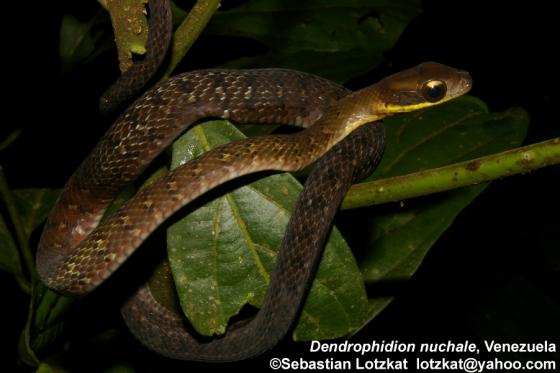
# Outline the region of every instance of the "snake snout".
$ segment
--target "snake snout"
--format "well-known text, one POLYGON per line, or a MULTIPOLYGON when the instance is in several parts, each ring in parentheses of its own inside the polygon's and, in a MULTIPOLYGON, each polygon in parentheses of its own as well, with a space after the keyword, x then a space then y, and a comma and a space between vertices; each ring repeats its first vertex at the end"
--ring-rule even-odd
POLYGON ((459 84, 463 93, 467 93, 472 87, 473 83, 471 75, 466 71, 460 71, 460 75, 459 84))

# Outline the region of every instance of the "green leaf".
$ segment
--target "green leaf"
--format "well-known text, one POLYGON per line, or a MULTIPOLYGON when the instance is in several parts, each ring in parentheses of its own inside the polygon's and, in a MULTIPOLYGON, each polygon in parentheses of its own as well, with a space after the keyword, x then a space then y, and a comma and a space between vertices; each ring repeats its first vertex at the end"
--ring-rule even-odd
MULTIPOLYGON (((42 333, 49 328, 61 322, 63 318, 62 316, 69 310, 71 305, 75 302, 74 298, 63 296, 53 291, 52 291, 41 285, 36 298, 38 300, 33 323, 33 329, 38 332, 42 333)), ((43 346, 48 344, 37 341, 37 345, 43 346)))
POLYGON ((63 70, 68 70, 77 64, 91 57, 95 50, 95 41, 91 31, 94 24, 92 21, 85 22, 81 22, 73 16, 68 14, 63 17, 60 29, 59 49, 59 53, 63 68, 63 70))
POLYGON ((214 17, 205 31, 208 35, 233 36, 256 40, 265 46, 266 52, 256 56, 242 58, 226 63, 226 67, 245 68, 263 66, 287 67, 316 73, 339 82, 367 72, 381 62, 384 53, 392 48, 405 28, 411 20, 420 14, 420 1, 350 0, 342 2, 330 0, 287 0, 281 1, 253 0, 227 11, 218 12, 214 17))
MULTIPOLYGON (((296 180, 288 174, 279 174, 264 178, 224 195, 223 192, 212 193, 191 212, 168 229, 168 249, 170 263, 182 308, 197 331, 205 336, 224 333, 229 318, 238 313, 245 304, 259 306, 263 300, 276 257, 292 207, 301 189, 296 180)), ((367 302, 362 278, 350 250, 338 232, 334 229, 294 336, 298 340, 318 338, 333 338, 345 335, 354 330, 365 317, 367 302)), ((176 141, 173 147, 172 168, 214 147, 244 137, 241 133, 227 122, 216 121, 197 126, 176 141)))
POLYGON ((528 116, 522 108, 512 108, 500 113, 490 113, 484 102, 471 96, 465 96, 452 101, 446 104, 429 109, 386 119, 387 137, 387 147, 382 162, 371 179, 389 177, 441 166, 499 152, 519 145, 525 136, 528 124, 528 116))
POLYGON ((485 184, 445 193, 417 206, 411 202, 411 207, 400 208, 396 211, 392 209, 386 213, 381 213, 372 219, 373 228, 370 234, 368 247, 369 249, 361 264, 365 279, 370 283, 403 281, 409 278, 418 268, 428 250, 451 224, 459 212, 471 202, 488 184, 485 184))
POLYGON ((21 227, 26 237, 29 238, 34 230, 42 223, 45 221, 60 192, 58 189, 36 188, 31 188, 27 189, 13 190, 15 204, 22 223, 21 227))
POLYGON ((72 308, 76 301, 74 298, 66 297, 56 293, 46 288, 43 284, 36 282, 33 288, 30 310, 26 324, 20 336, 19 353, 20 357, 30 365, 36 365, 38 361, 36 353, 49 347, 56 343, 60 337, 64 335, 67 327, 67 320, 66 315, 72 308))
POLYGON ((18 241, 19 246, 9 230, 4 218, 0 215, 0 269, 13 274, 20 285, 27 292, 29 292, 29 281, 25 276, 33 271, 28 267, 28 271, 24 273, 22 262, 22 258, 26 258, 27 267, 33 266, 32 254, 28 242, 34 229, 45 220, 58 194, 58 191, 47 189, 32 189, 10 190, 4 179, 3 186, 2 197, 7 206, 18 241))
MULTIPOLYGON (((64 330, 65 322, 64 314, 71 308, 74 300, 64 297, 47 289, 41 284, 37 282, 33 287, 30 311, 28 319, 20 340, 20 356, 30 364, 36 362, 35 352, 51 345, 64 330)), ((41 188, 12 190, 13 202, 19 223, 19 229, 25 240, 29 240, 33 232, 47 217, 59 194, 60 190, 41 188)))
MULTIPOLYGON (((371 179, 389 177, 444 165, 502 151, 521 144, 525 136, 528 124, 528 116, 522 109, 513 108, 500 113, 491 113, 481 101, 472 97, 466 97, 435 108, 386 120, 388 145, 383 160, 371 179)), ((365 279, 371 285, 407 281, 417 269, 430 248, 452 223, 455 218, 488 184, 484 184, 421 198, 383 209, 376 207, 371 208, 372 213, 367 225, 371 227, 366 246, 367 250, 360 263, 365 279)), ((370 319, 388 304, 386 294, 377 299, 374 293, 370 303, 370 319)))

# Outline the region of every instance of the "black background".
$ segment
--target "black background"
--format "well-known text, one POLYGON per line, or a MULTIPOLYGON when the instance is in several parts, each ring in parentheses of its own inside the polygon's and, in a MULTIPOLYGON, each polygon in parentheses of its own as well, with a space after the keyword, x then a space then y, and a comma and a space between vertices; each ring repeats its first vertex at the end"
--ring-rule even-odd
MULTIPOLYGON (((410 341, 459 341, 494 338, 509 342, 532 340, 560 341, 560 308, 558 292, 559 252, 560 241, 557 236, 560 205, 558 198, 560 171, 557 166, 494 182, 465 210, 432 249, 420 269, 388 308, 355 337, 353 341, 389 340, 410 341)), ((88 152, 110 123, 96 114, 97 97, 118 74, 114 55, 110 54, 74 73, 63 77, 59 74, 58 33, 62 15, 67 12, 88 14, 98 6, 94 1, 14 2, 3 10, 9 19, 4 24, 4 55, 3 114, 0 139, 16 127, 24 127, 24 132, 13 146, 0 154, 0 162, 12 187, 60 187, 88 152)), ((424 13, 410 24, 384 64, 361 79, 349 82, 353 88, 364 86, 389 73, 429 60, 468 70, 475 80, 472 94, 485 100, 493 112, 513 106, 523 106, 529 113, 531 121, 526 144, 537 142, 560 135, 556 109, 558 105, 558 22, 553 2, 432 1, 424 1, 424 13)), ((7 274, 0 274, 5 302, 1 336, 9 365, 17 362, 17 341, 27 313, 27 300, 7 274)), ((163 366, 186 370, 190 363, 172 364, 143 349, 124 332, 113 351, 100 351, 105 356, 122 354, 148 370, 163 366)), ((288 356, 295 358, 307 353, 308 345, 285 343, 252 362, 250 366, 266 368, 269 358, 288 356)), ((192 53, 205 54, 208 61, 198 58, 183 68, 208 67, 213 62, 209 44, 202 37, 192 53)), ((116 308, 107 310, 102 306, 110 324, 118 328, 122 326, 116 308)))

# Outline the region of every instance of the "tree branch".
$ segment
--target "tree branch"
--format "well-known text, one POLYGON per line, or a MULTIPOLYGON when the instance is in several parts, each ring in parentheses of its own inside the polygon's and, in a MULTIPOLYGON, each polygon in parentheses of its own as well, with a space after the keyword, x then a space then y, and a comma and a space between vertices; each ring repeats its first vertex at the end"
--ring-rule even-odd
POLYGON ((171 55, 170 62, 162 78, 163 81, 168 78, 179 63, 183 58, 204 29, 214 13, 218 8, 220 4, 220 0, 198 0, 180 26, 176 30, 174 34, 171 49, 171 55))
POLYGON ((513 149, 508 151, 438 168, 381 180, 362 183, 352 186, 342 205, 342 209, 348 209, 403 200, 415 197, 454 189, 493 180, 520 173, 524 173, 544 167, 560 163, 560 138, 556 138, 527 146, 513 149))
POLYGON ((102 6, 106 8, 110 15, 115 37, 115 41, 118 53, 121 73, 125 71, 133 64, 132 53, 143 55, 146 51, 145 46, 148 34, 148 25, 145 6, 148 0, 98 0, 102 6))

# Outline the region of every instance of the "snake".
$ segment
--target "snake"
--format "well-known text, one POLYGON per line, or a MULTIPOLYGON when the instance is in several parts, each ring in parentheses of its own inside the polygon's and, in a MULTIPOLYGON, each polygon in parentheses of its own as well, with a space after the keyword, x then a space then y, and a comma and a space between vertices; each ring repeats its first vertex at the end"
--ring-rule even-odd
POLYGON ((146 285, 141 286, 135 295, 125 302, 121 311, 130 330, 147 347, 163 355, 178 359, 208 361, 233 361, 255 356, 274 346, 288 330, 296 317, 315 268, 333 217, 349 185, 373 170, 380 159, 384 145, 384 131, 379 121, 389 116, 441 104, 468 92, 473 84, 468 72, 433 62, 426 62, 382 79, 375 84, 354 92, 326 79, 299 71, 276 68, 239 70, 225 69, 207 69, 183 73, 157 84, 135 101, 120 115, 66 183, 45 224, 39 242, 36 261, 39 278, 47 287, 66 295, 83 297, 109 278, 158 226, 182 207, 212 189, 238 177, 264 171, 298 171, 320 158, 297 203, 285 236, 262 308, 250 322, 230 327, 225 336, 205 342, 189 334, 183 318, 157 302, 146 285), (102 220, 104 212, 120 190, 138 178, 155 158, 181 133, 194 124, 206 118, 224 118, 236 123, 272 123, 303 127, 301 131, 290 134, 275 134, 244 139, 217 147, 182 165, 140 191, 117 210, 102 220))
POLYGON ((256 356, 273 347, 286 335, 297 316, 305 298, 336 212, 351 185, 371 174, 381 160, 385 141, 385 130, 379 121, 359 128, 335 146, 320 159, 308 177, 295 205, 276 259, 277 266, 270 279, 270 285, 259 312, 246 326, 238 327, 235 323, 229 327, 225 336, 209 344, 200 344, 184 326, 184 318, 172 308, 163 306, 153 297, 148 284, 141 286, 137 293, 126 301, 120 310, 129 329, 146 347, 170 358, 203 361, 236 361, 256 356), (297 272, 292 269, 300 267, 297 272), (274 322, 268 321, 272 317, 274 322))

